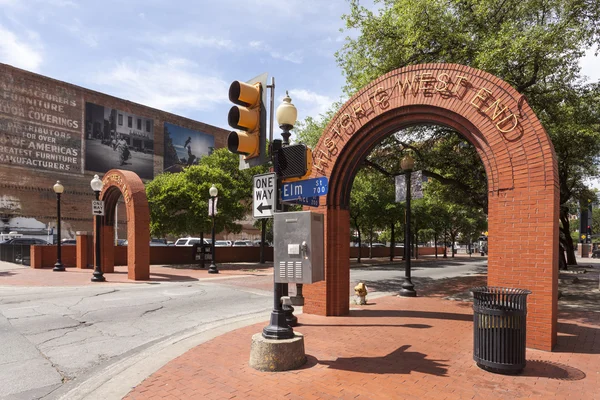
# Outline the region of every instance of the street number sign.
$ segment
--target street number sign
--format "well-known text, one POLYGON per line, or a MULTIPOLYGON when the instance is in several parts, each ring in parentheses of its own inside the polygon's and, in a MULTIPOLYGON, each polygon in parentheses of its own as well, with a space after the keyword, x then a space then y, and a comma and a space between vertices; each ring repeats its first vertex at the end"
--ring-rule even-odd
POLYGON ((104 216, 104 201, 100 201, 94 200, 92 202, 92 213, 93 215, 104 216))
POLYGON ((276 193, 277 195, 276 186, 277 179, 275 173, 266 173, 268 174, 255 175, 253 178, 253 216, 255 219, 268 218, 272 218, 274 213, 275 207, 276 193))
POLYGON ((298 204, 303 205, 314 207, 319 207, 320 203, 319 201, 319 197, 315 196, 311 197, 301 197, 291 200, 287 201, 290 203, 298 204))
POLYGON ((326 195, 328 192, 328 179, 325 177, 317 177, 319 178, 308 179, 285 183, 282 187, 281 196, 282 201, 292 201, 301 198, 317 197, 326 195))

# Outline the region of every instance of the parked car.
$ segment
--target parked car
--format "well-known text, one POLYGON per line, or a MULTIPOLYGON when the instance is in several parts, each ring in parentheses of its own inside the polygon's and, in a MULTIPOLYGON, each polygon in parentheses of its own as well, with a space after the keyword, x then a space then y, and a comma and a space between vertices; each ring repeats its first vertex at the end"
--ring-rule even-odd
MULTIPOLYGON (((190 247, 201 243, 201 239, 199 238, 195 238, 189 237, 187 238, 182 238, 178 239, 175 243, 175 246, 183 246, 190 247)), ((203 239, 204 244, 211 244, 211 240, 207 239, 203 239)))
POLYGON ((64 239, 61 241, 61 245, 76 245, 76 239, 64 239))
POLYGON ((215 243, 215 247, 228 247, 232 246, 232 242, 230 241, 220 240, 216 240, 215 243))
POLYGON ((158 239, 154 238, 150 240, 150 246, 168 246, 167 241, 166 239, 158 239))
POLYGON ((117 246, 126 246, 128 245, 128 241, 125 239, 117 239, 117 246))
POLYGON ((386 245, 382 243, 372 243, 372 247, 386 247, 386 245))
POLYGON ((248 240, 238 240, 233 242, 233 247, 253 247, 254 245, 252 241, 248 240))
POLYGON ((14 238, 6 241, 1 244, 22 245, 46 245, 49 243, 45 240, 36 238, 14 238))
POLYGON ((598 249, 593 251, 591 257, 594 258, 600 258, 600 249, 598 249))

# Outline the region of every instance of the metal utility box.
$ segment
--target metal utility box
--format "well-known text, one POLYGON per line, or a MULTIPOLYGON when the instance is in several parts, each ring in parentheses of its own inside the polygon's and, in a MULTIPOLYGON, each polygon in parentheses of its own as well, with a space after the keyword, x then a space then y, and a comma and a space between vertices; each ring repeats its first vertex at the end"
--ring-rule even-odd
POLYGON ((308 284, 324 280, 324 215, 304 210, 298 212, 289 212, 275 213, 274 218, 274 280, 278 283, 299 283, 308 284))

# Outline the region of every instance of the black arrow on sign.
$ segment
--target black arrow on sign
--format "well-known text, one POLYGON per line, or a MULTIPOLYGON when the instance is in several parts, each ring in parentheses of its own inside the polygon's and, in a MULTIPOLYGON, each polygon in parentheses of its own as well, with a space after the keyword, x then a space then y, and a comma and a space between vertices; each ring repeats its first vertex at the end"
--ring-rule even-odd
POLYGON ((269 210, 273 207, 270 205, 266 205, 262 203, 258 205, 257 209, 262 215, 263 211, 264 210, 269 210))

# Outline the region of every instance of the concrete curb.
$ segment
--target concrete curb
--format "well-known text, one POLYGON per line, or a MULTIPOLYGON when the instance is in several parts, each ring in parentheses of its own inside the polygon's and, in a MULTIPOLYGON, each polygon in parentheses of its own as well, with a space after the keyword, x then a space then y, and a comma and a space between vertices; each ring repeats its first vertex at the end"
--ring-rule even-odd
POLYGON ((70 388, 63 387, 67 392, 59 395, 55 398, 67 400, 76 399, 102 400, 122 398, 145 379, 169 362, 197 346, 219 336, 234 330, 268 320, 270 311, 264 311, 257 313, 240 316, 211 323, 200 327, 192 332, 188 332, 170 337, 137 353, 122 359, 98 371, 94 371, 92 375, 70 388))

